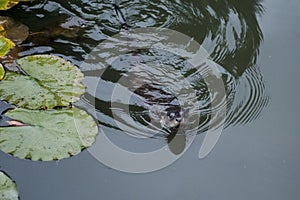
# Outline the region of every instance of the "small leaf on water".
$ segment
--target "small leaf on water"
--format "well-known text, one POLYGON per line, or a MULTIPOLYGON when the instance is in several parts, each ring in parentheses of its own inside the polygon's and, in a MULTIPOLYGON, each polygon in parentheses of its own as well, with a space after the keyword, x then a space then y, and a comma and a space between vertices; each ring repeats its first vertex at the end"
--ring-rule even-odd
MULTIPOLYGON (((0 26, 0 35, 5 36, 6 36, 6 33, 4 27, 1 25, 0 26)), ((2 24, 1 22, 0 20, 0 24, 2 24)))
POLYGON ((0 82, 2 80, 5 74, 5 71, 1 63, 0 66, 0 82))
POLYGON ((27 38, 29 34, 29 30, 27 26, 21 23, 14 20, 13 18, 5 16, 0 16, 0 34, 11 40, 15 43, 18 44, 22 43, 27 38))
POLYGON ((20 158, 25 158, 29 159, 46 161, 51 160, 57 160, 69 157, 70 156, 78 154, 83 149, 92 145, 98 132, 98 128, 93 118, 84 111, 76 108, 63 109, 59 110, 30 110, 17 108, 7 112, 6 115, 15 120, 29 125, 26 126, 0 127, 0 149, 5 152, 20 158))
POLYGON ((18 200, 18 194, 17 190, 16 185, 9 177, 2 172, 0 170, 0 199, 3 200, 18 200))
POLYGON ((0 57, 4 56, 9 50, 15 46, 15 45, 12 41, 1 35, 0 36, 0 57))
POLYGON ((0 10, 6 10, 11 8, 16 5, 20 2, 30 1, 32 0, 1 0, 0 3, 0 10))

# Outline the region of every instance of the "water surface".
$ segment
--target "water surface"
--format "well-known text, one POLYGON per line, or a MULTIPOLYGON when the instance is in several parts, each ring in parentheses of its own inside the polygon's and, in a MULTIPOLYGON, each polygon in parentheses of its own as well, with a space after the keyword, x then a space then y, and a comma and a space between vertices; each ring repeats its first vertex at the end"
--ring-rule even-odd
MULTIPOLYGON (((125 17, 132 28, 158 27, 174 29, 193 38, 205 48, 214 62, 218 64, 226 90, 226 103, 221 103, 220 107, 225 106, 227 111, 224 131, 219 141, 209 156, 202 160, 197 159, 197 154, 206 129, 204 124, 210 120, 209 97, 206 86, 196 72, 189 73, 194 81, 193 89, 198 95, 197 102, 199 106, 195 111, 202 113, 197 137, 189 149, 178 161, 166 168, 152 173, 136 175, 115 171, 98 162, 86 151, 74 157, 57 162, 35 162, 14 158, 1 152, 1 168, 5 171, 17 182, 21 199, 97 199, 101 198, 114 199, 184 199, 254 199, 299 199, 300 195, 298 188, 299 182, 299 146, 300 138, 296 124, 299 120, 299 112, 297 87, 299 86, 297 54, 299 43, 299 1, 291 1, 287 4, 279 1, 261 1, 228 1, 215 3, 214 1, 121 1, 120 5, 125 17)), ((52 37, 30 38, 22 44, 21 56, 39 53, 52 53, 62 56, 80 66, 86 55, 96 47, 103 40, 120 32, 120 25, 110 2, 83 1, 77 2, 41 1, 40 3, 24 4, 9 11, 8 15, 27 25, 32 33, 40 32, 62 26, 65 22, 70 22, 80 28, 76 37, 57 34, 52 37)), ((160 137, 151 139, 138 139, 130 137, 116 126, 111 113, 111 88, 118 82, 111 77, 122 77, 132 65, 132 54, 127 53, 127 59, 118 58, 109 69, 106 76, 97 77, 97 69, 80 68, 85 74, 89 83, 87 91, 83 97, 81 106, 88 109, 92 100, 96 102, 96 117, 100 125, 106 128, 112 141, 124 148, 140 152, 158 148, 167 142, 160 137), (105 84, 95 86, 99 89, 108 88, 104 93, 91 93, 88 88, 95 87, 93 79, 105 84)), ((146 49, 137 56, 139 63, 157 63, 169 67, 177 74, 182 74, 189 69, 189 63, 170 53, 146 49)), ((154 64, 145 66, 146 71, 154 73, 154 64)), ((174 81, 174 77, 170 75, 165 81, 174 81)), ((146 75, 138 74, 144 79, 146 75)))

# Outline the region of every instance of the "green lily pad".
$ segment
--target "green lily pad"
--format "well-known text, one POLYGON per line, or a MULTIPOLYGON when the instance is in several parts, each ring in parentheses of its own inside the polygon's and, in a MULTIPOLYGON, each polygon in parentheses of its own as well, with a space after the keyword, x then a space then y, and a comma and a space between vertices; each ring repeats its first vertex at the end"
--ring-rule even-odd
POLYGON ((2 65, 1 63, 0 65, 0 82, 2 80, 5 74, 5 71, 3 66, 2 65))
POLYGON ((18 194, 17 190, 16 185, 9 177, 2 172, 0 170, 0 199, 3 200, 18 200, 18 194))
POLYGON ((1 0, 0 3, 0 10, 6 10, 11 8, 16 5, 20 2, 30 1, 32 0, 1 0))
POLYGON ((1 35, 0 36, 0 57, 4 56, 9 50, 15 46, 15 45, 12 41, 1 35))
POLYGON ((19 107, 30 109, 52 109, 56 107, 63 107, 70 106, 70 103, 77 101, 81 95, 85 92, 85 86, 80 82, 83 78, 83 75, 79 69, 75 66, 61 58, 56 56, 46 55, 35 55, 33 56, 28 56, 17 60, 17 62, 21 68, 27 72, 28 76, 11 72, 7 72, 0 84, 0 99, 5 100, 19 107))
POLYGON ((20 108, 16 108, 7 112, 6 115, 11 118, 28 125, 22 126, 16 126, 0 128, 0 149, 5 152, 20 158, 45 161, 52 160, 57 160, 78 154, 83 149, 92 145, 98 132, 98 128, 93 118, 84 111, 76 108, 63 109, 59 110, 29 110, 20 108))

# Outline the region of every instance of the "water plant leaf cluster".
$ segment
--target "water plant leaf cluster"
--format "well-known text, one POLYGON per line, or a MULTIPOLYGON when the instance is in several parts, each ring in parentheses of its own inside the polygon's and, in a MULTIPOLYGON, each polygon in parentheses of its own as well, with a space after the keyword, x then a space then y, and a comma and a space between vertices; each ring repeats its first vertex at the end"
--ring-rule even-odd
POLYGON ((0 170, 0 199, 7 200, 18 200, 18 190, 17 192, 16 184, 6 175, 2 172, 0 170))
POLYGON ((98 132, 98 128, 93 118, 84 111, 71 106, 72 103, 78 100, 81 95, 85 92, 85 88, 81 82, 83 75, 77 67, 59 57, 50 55, 32 55, 17 60, 18 65, 27 73, 23 74, 12 72, 7 72, 0 84, 0 98, 18 107, 5 113, 7 117, 13 120, 12 127, 0 127, 0 149, 5 152, 20 158, 25 158, 35 160, 41 160, 45 161, 62 159, 77 154, 83 149, 92 145, 98 132))

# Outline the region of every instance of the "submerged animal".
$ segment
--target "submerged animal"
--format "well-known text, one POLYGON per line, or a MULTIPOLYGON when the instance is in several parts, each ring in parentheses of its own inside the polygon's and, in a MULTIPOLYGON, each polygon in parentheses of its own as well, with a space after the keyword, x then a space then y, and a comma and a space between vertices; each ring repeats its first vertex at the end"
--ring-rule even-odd
POLYGON ((188 108, 182 108, 179 101, 175 95, 170 92, 167 87, 157 83, 146 83, 141 86, 133 92, 141 98, 142 98, 143 106, 148 110, 150 121, 153 125, 159 124, 162 128, 171 129, 175 129, 188 122, 189 110, 188 108))
MULTIPOLYGON (((131 77, 129 76, 126 78, 131 79, 131 84, 133 88, 137 85, 141 85, 143 86, 133 89, 134 93, 141 97, 144 103, 144 107, 149 111, 150 121, 154 124, 160 124, 161 128, 171 129, 175 129, 180 127, 180 125, 184 124, 188 121, 189 109, 181 107, 180 103, 174 94, 168 90, 164 85, 159 84, 157 80, 153 82, 143 80, 139 75, 135 75, 131 77)), ((121 25, 121 29, 127 30, 130 28, 121 9, 117 4, 113 4, 116 16, 121 25)), ((137 57, 140 51, 140 50, 136 50, 132 55, 137 57)), ((140 69, 135 71, 146 71, 136 66, 132 67, 140 69)))

